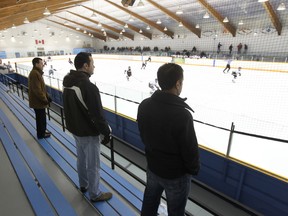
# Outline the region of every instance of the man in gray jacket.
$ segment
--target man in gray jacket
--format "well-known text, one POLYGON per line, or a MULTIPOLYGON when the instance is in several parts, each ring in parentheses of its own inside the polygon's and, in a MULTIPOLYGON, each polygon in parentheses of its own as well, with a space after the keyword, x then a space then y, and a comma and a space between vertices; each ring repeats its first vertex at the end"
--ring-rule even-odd
POLYGON ((75 58, 74 63, 76 70, 71 70, 70 73, 65 76, 63 82, 64 89, 63 93, 64 109, 66 124, 67 129, 72 133, 76 141, 77 155, 77 167, 79 180, 80 190, 84 193, 88 190, 91 202, 104 201, 110 199, 113 195, 109 192, 103 192, 99 190, 100 176, 100 143, 99 136, 100 134, 104 135, 104 139, 100 142, 103 144, 109 143, 111 138, 111 130, 104 116, 102 104, 98 87, 90 82, 89 78, 94 73, 94 62, 91 53, 80 52, 75 58))

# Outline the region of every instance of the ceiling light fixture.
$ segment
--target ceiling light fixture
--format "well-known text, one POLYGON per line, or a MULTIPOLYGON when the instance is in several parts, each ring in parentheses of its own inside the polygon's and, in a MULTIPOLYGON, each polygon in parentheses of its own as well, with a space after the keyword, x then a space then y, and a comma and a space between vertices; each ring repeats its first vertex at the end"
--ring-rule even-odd
POLYGON ((131 22, 135 21, 134 20, 132 16, 130 14, 129 21, 131 22))
POLYGON ((168 30, 166 26, 165 27, 163 30, 166 31, 168 30))
POLYGON ((150 30, 150 26, 148 24, 146 28, 148 30, 150 30))
POLYGON ((180 27, 183 27, 183 23, 181 22, 180 21, 178 26, 180 27))
POLYGON ((181 6, 178 6, 178 8, 176 12, 176 14, 180 15, 183 14, 183 9, 182 11, 181 6))
POLYGON ((198 28, 196 29, 200 28, 199 24, 196 24, 195 28, 198 28))
POLYGON ((66 21, 65 20, 64 25, 68 26, 70 24, 66 21))
POLYGON ((205 19, 211 18, 210 17, 210 16, 208 12, 206 12, 203 17, 205 19))
POLYGON ((15 24, 13 24, 12 27, 14 30, 16 28, 15 24))
POLYGON ((282 10, 286 10, 286 7, 284 3, 282 3, 278 6, 277 10, 282 11, 282 10))
POLYGON ((128 24, 126 23, 125 22, 124 28, 128 28, 128 24))
POLYGON ((26 16, 23 22, 23 23, 27 24, 30 23, 30 22, 26 16))
POLYGON ((79 31, 81 29, 79 27, 75 27, 77 28, 75 29, 79 31))
POLYGON ((137 6, 137 7, 141 8, 144 7, 144 2, 143 4, 142 0, 140 0, 137 6))
POLYGON ((159 24, 161 24, 162 23, 160 19, 158 19, 156 23, 159 24))
POLYGON ((229 21, 227 17, 225 17, 223 21, 223 23, 228 23, 229 21))
POLYGON ((259 0, 257 1, 261 3, 266 2, 270 0, 259 0))
POLYGON ((94 11, 91 16, 93 18, 97 17, 97 15, 94 11))
POLYGON ((243 21, 244 20, 240 20, 238 24, 239 25, 243 25, 244 24, 243 21))
POLYGON ((140 28, 139 33, 142 33, 142 29, 141 30, 140 28))
POLYGON ((125 32, 125 29, 123 27, 122 32, 125 32))
POLYGON ((50 15, 51 15, 51 14, 47 7, 44 9, 43 15, 47 16, 50 15))
POLYGON ((100 22, 96 25, 99 27, 102 27, 102 24, 100 22))

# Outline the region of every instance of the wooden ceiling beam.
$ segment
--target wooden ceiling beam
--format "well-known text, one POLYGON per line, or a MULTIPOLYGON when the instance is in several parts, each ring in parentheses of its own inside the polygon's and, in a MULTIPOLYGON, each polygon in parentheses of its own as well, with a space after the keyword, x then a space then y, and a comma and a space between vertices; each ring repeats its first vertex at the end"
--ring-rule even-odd
POLYGON ((182 18, 176 15, 172 12, 164 7, 155 2, 151 0, 145 0, 166 14, 178 22, 182 22, 183 26, 185 27, 193 33, 197 35, 200 39, 201 35, 201 30, 199 29, 197 29, 189 23, 184 20, 180 19, 182 18))
MULTIPOLYGON (((124 26, 126 23, 113 17, 103 13, 94 9, 92 9, 83 5, 81 6, 96 13, 119 24, 122 26, 124 26)), ((130 29, 138 33, 139 33, 140 29, 130 24, 128 26, 129 30, 130 29)), ((152 34, 142 30, 143 31, 142 34, 143 35, 148 38, 151 39, 152 39, 152 34)))
POLYGON ((165 31, 164 30, 162 27, 141 16, 136 13, 133 12, 127 9, 126 8, 115 3, 110 1, 111 0, 103 0, 118 8, 126 12, 140 20, 149 25, 157 29, 161 32, 167 35, 172 38, 174 37, 174 32, 170 31, 169 30, 165 31))
POLYGON ((208 12, 214 16, 214 18, 216 18, 225 28, 227 30, 231 33, 234 38, 236 35, 236 26, 235 28, 232 24, 228 23, 230 22, 226 23, 223 22, 224 18, 219 12, 214 9, 215 8, 211 6, 207 1, 208 0, 198 0, 198 2, 202 4, 207 10, 208 12))
MULTIPOLYGON (((52 22, 61 26, 63 26, 67 28, 71 29, 75 31, 75 28, 71 27, 72 26, 67 26, 62 23, 52 20, 48 19, 46 20, 52 22)), ((106 37, 97 33, 93 32, 93 34, 96 38, 106 41, 107 40, 106 37)), ((85 33, 81 33, 83 34, 87 36, 85 33)))
MULTIPOLYGON (((83 19, 93 23, 97 25, 100 22, 96 22, 96 21, 86 17, 79 14, 77 14, 73 12, 67 11, 67 12, 83 19)), ((110 26, 109 25, 101 24, 103 28, 108 29, 116 33, 121 34, 119 33, 123 30, 122 29, 120 30, 110 26)), ((126 32, 122 32, 123 35, 128 38, 132 40, 134 40, 134 36, 126 32)))
MULTIPOLYGON (((78 22, 75 22, 75 21, 64 18, 57 15, 54 15, 54 16, 64 20, 75 24, 79 26, 81 26, 87 29, 89 29, 95 32, 102 34, 102 32, 101 31, 90 26, 85 25, 78 22)), ((106 32, 107 36, 109 36, 109 37, 117 40, 118 39, 120 38, 110 33, 106 32)))
POLYGON ((279 36, 281 35, 282 30, 282 26, 281 22, 278 17, 269 1, 265 2, 263 2, 263 5, 269 15, 270 18, 274 26, 277 31, 279 36))

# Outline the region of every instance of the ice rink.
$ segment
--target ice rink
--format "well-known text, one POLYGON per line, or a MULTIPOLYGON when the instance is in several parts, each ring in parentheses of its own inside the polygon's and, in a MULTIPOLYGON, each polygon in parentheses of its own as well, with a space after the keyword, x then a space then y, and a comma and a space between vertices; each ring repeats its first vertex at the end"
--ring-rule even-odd
MULTIPOLYGON (((187 98, 187 102, 195 112, 193 115, 194 119, 220 127, 230 129, 233 121, 236 131, 288 140, 288 73, 278 72, 271 72, 247 69, 242 65, 241 76, 237 77, 236 82, 232 82, 233 78, 231 71, 237 71, 232 62, 230 73, 223 74, 223 67, 183 65, 184 73, 184 79, 183 90, 180 97, 187 98)), ((145 70, 141 68, 141 56, 138 61, 99 59, 94 58, 95 71, 90 80, 96 83, 100 91, 141 103, 140 102, 145 98, 150 96, 150 89, 147 84, 156 78, 157 70, 163 63, 157 62, 148 62, 145 70), (131 65, 132 75, 128 81, 124 72, 131 65)), ((288 143, 274 141, 243 135, 235 133, 233 137, 230 156, 288 179, 288 143)), ((199 144, 215 150, 221 153, 226 154, 230 132, 195 122, 195 127, 199 144)), ((68 63, 68 56, 66 60, 53 60, 44 68, 45 80, 46 84, 62 89, 62 78, 74 67, 68 63), (49 70, 53 64, 54 75, 49 78, 49 70)), ((114 104, 114 98, 101 94, 103 106, 116 111, 132 118, 136 119, 138 105, 136 104, 117 99, 117 105, 114 104)), ((31 66, 30 62, 20 64, 31 66)), ((254 66, 257 68, 257 61, 254 66)))

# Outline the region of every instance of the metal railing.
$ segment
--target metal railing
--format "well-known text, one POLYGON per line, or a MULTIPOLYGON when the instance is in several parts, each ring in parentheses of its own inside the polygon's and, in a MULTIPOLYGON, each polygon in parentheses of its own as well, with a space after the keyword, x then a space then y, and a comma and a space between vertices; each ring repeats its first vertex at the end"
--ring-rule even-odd
MULTIPOLYGON (((125 167, 115 160, 115 154, 117 154, 126 160, 131 163, 144 172, 147 170, 138 164, 133 161, 127 156, 116 150, 114 146, 115 141, 120 143, 131 150, 145 158, 145 153, 123 140, 118 138, 119 137, 112 136, 112 139, 109 146, 106 147, 110 148, 110 156, 109 156, 102 152, 101 153, 106 159, 110 160, 112 170, 114 170, 116 166, 139 182, 140 183, 145 186, 146 182, 130 171, 125 167)), ((28 93, 28 88, 23 85, 18 83, 17 81, 10 77, 5 75, 1 75, 1 81, 7 86, 9 86, 9 89, 15 93, 16 92, 19 97, 22 97, 23 100, 28 100, 27 91, 28 93), (21 90, 21 96, 20 95, 19 90, 21 90)), ((193 120, 196 122, 207 125, 223 130, 230 131, 229 142, 226 157, 228 158, 232 142, 233 134, 237 133, 249 136, 254 136, 259 138, 268 139, 279 141, 283 142, 288 143, 288 141, 279 139, 262 136, 254 134, 250 134, 234 130, 235 126, 233 122, 230 130, 225 128, 220 127, 206 123, 197 120, 193 120)), ((235 203, 233 200, 226 196, 221 194, 201 183, 195 179, 192 179, 192 182, 197 185, 224 200, 234 205, 251 215, 258 215, 250 209, 246 207, 239 203, 235 203)), ((57 107, 60 113, 50 107, 47 108, 47 115, 50 121, 51 117, 55 121, 62 126, 62 130, 65 131, 65 118, 63 110, 63 107, 55 103, 52 104, 57 107), (59 117, 61 118, 61 121, 58 121, 50 115, 50 110, 59 117)), ((189 200, 204 209, 208 212, 214 215, 218 215, 215 211, 211 209, 204 204, 190 197, 188 197, 189 200)), ((133 101, 122 98, 117 96, 118 99, 126 100, 133 103, 140 104, 137 102, 133 101)), ((105 94, 116 98, 116 96, 107 93, 103 93, 105 94)), ((165 200, 167 198, 161 197, 165 200)), ((186 215, 190 215, 187 212, 186 215)))

